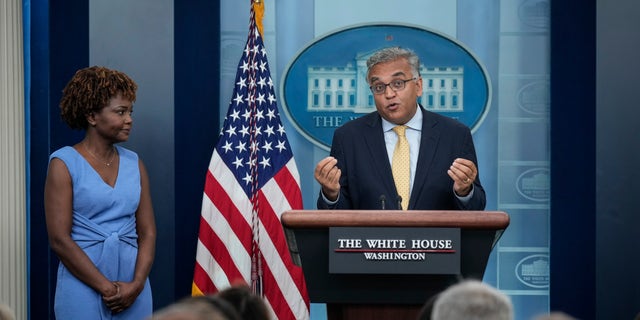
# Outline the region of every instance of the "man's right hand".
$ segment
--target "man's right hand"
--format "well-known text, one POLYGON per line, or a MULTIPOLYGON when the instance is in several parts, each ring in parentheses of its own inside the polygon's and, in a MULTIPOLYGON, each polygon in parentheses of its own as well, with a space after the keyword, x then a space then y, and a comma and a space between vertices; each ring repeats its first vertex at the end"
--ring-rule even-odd
POLYGON ((337 166, 337 160, 333 157, 329 156, 319 161, 315 169, 314 174, 315 179, 319 182, 322 188, 322 192, 327 199, 331 201, 335 201, 338 197, 340 190, 340 184, 341 170, 337 166))

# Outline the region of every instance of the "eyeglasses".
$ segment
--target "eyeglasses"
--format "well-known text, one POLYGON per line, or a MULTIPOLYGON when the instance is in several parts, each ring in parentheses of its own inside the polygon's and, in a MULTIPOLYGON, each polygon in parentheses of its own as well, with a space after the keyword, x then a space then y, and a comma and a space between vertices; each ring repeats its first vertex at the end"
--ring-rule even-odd
POLYGON ((386 84, 381 82, 377 83, 374 84, 370 86, 370 89, 373 93, 377 95, 382 94, 386 91, 386 87, 388 86, 395 92, 403 90, 405 87, 407 82, 418 79, 415 77, 410 79, 405 80, 399 79, 394 80, 386 84))

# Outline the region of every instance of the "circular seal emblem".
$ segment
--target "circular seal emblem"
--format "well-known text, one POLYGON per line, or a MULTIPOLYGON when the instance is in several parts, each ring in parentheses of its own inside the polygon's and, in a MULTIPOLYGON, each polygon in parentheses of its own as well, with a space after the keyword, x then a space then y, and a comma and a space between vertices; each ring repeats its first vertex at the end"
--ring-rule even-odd
POLYGON ((519 281, 529 287, 540 289, 549 287, 550 279, 549 259, 548 255, 540 254, 536 254, 525 257, 518 262, 515 269, 516 276, 519 281))
POLYGON ((418 26, 386 23, 359 25, 338 30, 315 39, 294 57, 283 73, 280 89, 280 99, 284 112, 297 131, 312 143, 329 151, 334 129, 346 122, 376 110, 373 97, 366 79, 366 60, 376 51, 384 47, 399 46, 413 50, 421 59, 420 74, 423 80, 423 94, 417 101, 427 110, 457 119, 466 125, 474 132, 481 124, 489 110, 491 95, 490 80, 485 68, 469 49, 459 42, 443 34, 418 26))
POLYGON ((534 201, 548 201, 550 198, 550 187, 549 170, 546 168, 534 168, 525 171, 516 179, 516 187, 520 195, 527 199, 534 201))
POLYGON ((550 90, 548 81, 536 81, 523 86, 517 93, 518 104, 521 109, 531 114, 539 115, 549 114, 550 101, 549 94, 550 90))

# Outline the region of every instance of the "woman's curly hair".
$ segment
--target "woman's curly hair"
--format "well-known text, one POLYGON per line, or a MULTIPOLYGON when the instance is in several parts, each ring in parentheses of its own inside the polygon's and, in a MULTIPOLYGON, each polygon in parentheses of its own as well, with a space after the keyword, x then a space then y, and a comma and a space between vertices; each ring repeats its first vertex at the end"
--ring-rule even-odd
POLYGON ((86 116, 94 112, 98 112, 103 108, 107 106, 111 98, 121 94, 124 99, 134 102, 136 97, 137 84, 128 76, 122 72, 98 66, 93 66, 78 70, 63 90, 63 94, 60 102, 61 116, 70 128, 75 129, 86 129, 88 126, 86 116))

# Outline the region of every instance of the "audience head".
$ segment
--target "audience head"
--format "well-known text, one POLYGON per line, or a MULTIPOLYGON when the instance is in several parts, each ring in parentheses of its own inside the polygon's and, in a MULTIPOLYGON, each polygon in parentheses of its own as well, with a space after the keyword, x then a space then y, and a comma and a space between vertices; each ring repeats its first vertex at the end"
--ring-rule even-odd
POLYGON ((577 319, 563 312, 555 311, 546 314, 540 315, 539 315, 534 318, 534 320, 577 320, 577 319))
POLYGON ((154 313, 151 318, 153 320, 240 320, 242 319, 230 303, 216 296, 195 296, 182 299, 154 313))
POLYGON ((476 280, 465 280, 448 288, 440 293, 436 301, 435 301, 431 318, 435 320, 457 320, 461 319, 472 320, 512 320, 514 317, 512 303, 508 296, 491 286, 476 280))
POLYGON ((418 315, 418 320, 431 320, 432 318, 432 313, 435 301, 436 301, 438 297, 437 293, 436 295, 431 296, 425 303, 422 307, 418 315))
POLYGON ((245 285, 238 285, 229 287, 218 292, 217 296, 224 300, 228 301, 236 310, 244 320, 266 320, 270 319, 270 314, 266 305, 262 297, 259 296, 252 293, 251 289, 245 285))
POLYGON ((3 303, 0 303, 0 320, 14 320, 15 318, 15 316, 13 312, 9 306, 3 303))

